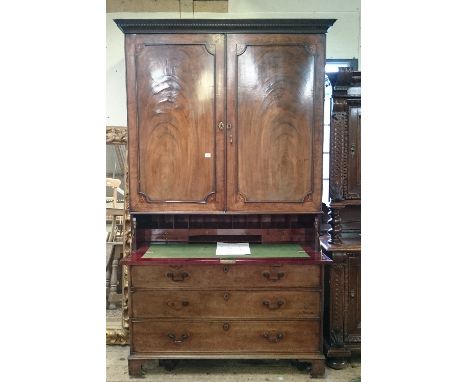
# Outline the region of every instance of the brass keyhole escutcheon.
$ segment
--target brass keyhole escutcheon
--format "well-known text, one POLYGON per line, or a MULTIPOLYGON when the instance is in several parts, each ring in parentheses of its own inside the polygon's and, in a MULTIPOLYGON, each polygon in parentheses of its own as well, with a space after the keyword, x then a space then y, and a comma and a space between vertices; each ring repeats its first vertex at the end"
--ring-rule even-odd
POLYGON ((224 124, 222 121, 218 123, 218 127, 221 132, 224 128, 224 124))
POLYGON ((230 294, 227 292, 225 292, 223 296, 223 298, 226 302, 230 297, 230 294))
POLYGON ((228 323, 224 323, 223 325, 223 329, 224 331, 228 331, 230 327, 230 324, 228 323))
POLYGON ((229 266, 225 265, 224 267, 223 265, 223 272, 226 273, 229 271, 229 266))

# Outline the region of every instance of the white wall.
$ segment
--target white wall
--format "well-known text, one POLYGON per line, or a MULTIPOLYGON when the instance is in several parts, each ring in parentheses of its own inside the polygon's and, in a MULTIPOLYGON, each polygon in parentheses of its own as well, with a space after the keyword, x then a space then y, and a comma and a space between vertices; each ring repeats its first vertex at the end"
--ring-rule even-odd
POLYGON ((229 13, 163 13, 107 13, 107 41, 106 45, 107 51, 107 101, 106 105, 108 126, 127 126, 126 113, 125 70, 124 55, 124 41, 123 34, 112 20, 118 18, 182 18, 242 18, 325 18, 338 19, 329 31, 327 38, 327 58, 356 58, 360 61, 360 0, 229 0, 229 13))

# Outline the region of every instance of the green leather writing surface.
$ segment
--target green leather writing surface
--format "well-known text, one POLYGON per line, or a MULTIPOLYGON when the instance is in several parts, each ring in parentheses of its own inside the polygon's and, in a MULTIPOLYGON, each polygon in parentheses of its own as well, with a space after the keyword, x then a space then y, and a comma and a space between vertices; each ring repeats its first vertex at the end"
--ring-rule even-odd
POLYGON ((167 259, 174 258, 217 258, 221 259, 226 258, 305 258, 310 257, 299 244, 250 244, 251 255, 225 256, 216 256, 216 244, 151 244, 142 259, 155 258, 167 259))

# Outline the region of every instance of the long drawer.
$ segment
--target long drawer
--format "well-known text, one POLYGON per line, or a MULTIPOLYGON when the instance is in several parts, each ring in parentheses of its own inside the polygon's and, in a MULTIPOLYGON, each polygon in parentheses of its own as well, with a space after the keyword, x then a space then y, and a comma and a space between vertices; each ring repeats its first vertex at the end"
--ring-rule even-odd
POLYGON ((232 321, 227 320, 205 321, 131 320, 132 352, 161 353, 167 352, 172 354, 188 352, 223 353, 253 352, 272 353, 297 353, 320 352, 320 320, 298 321, 232 321))
POLYGON ((288 264, 232 264, 228 265, 218 264, 213 265, 201 264, 161 264, 148 266, 132 266, 131 275, 131 287, 160 288, 179 288, 183 289, 204 288, 227 288, 232 287, 243 288, 260 287, 258 288, 290 287, 317 288, 321 286, 320 265, 288 264))
POLYGON ((247 318, 316 318, 320 317, 320 292, 312 291, 259 290, 244 291, 240 290, 211 291, 195 290, 190 291, 180 290, 175 291, 167 290, 144 290, 138 289, 131 292, 131 316, 135 318, 166 317, 182 318, 205 317, 214 318, 218 317, 247 318))

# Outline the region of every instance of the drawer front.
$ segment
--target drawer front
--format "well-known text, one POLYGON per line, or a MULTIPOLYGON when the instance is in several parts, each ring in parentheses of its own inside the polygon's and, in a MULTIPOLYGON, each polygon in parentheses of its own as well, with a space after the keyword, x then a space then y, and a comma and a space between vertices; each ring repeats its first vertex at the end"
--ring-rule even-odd
POLYGON ((136 290, 131 292, 131 307, 132 317, 137 318, 166 317, 183 318, 206 317, 214 318, 218 317, 249 318, 316 318, 320 317, 320 292, 312 291, 289 291, 267 290, 241 291, 237 290, 215 291, 187 291, 179 290, 175 291, 157 290, 136 290))
POLYGON ((171 265, 161 264, 157 265, 131 266, 130 274, 131 286, 135 287, 158 288, 214 288, 223 288, 234 287, 241 288, 262 287, 266 288, 285 287, 320 287, 320 265, 288 264, 241 264, 185 265, 178 264, 171 265))
POLYGON ((136 320, 131 322, 132 328, 132 352, 152 352, 183 353, 188 352, 221 353, 245 353, 252 352, 275 353, 295 353, 320 352, 320 320, 302 321, 184 321, 176 321, 136 320))

